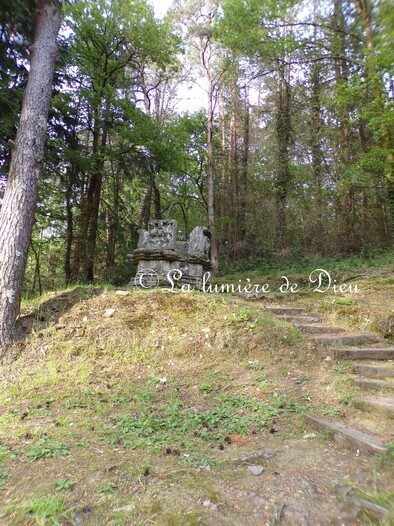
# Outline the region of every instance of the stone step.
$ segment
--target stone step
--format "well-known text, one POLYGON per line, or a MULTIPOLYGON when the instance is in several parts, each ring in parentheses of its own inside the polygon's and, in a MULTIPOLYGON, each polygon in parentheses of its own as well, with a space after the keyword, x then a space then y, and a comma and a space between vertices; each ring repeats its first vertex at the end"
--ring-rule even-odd
POLYGON ((394 359, 394 348, 373 347, 363 348, 343 348, 336 350, 337 357, 353 360, 390 360, 394 359))
POLYGON ((379 366, 381 365, 358 364, 353 365, 353 373, 364 377, 373 378, 394 378, 394 367, 389 365, 379 366))
POLYGON ((301 308, 289 307, 273 307, 267 306, 263 309, 274 315, 298 315, 306 312, 305 309, 301 308))
POLYGON ((308 424, 321 431, 328 431, 332 432, 334 440, 342 445, 367 453, 381 453, 385 451, 385 444, 377 438, 351 428, 347 427, 340 423, 324 419, 310 415, 306 415, 305 419, 308 424))
POLYGON ((297 325, 300 330, 309 334, 320 335, 327 334, 338 334, 344 332, 343 328, 329 326, 319 325, 297 325))
POLYGON ((277 319, 284 321, 296 323, 308 324, 315 323, 320 323, 323 321, 322 318, 315 316, 310 316, 304 315, 306 316, 298 315, 276 315, 277 319))
POLYGON ((394 418, 394 398, 373 397, 365 396, 357 396, 352 399, 352 405, 357 408, 369 412, 378 412, 390 418, 394 418))
POLYGON ((370 389, 386 389, 390 390, 394 389, 394 381, 389 381, 377 379, 365 378, 357 378, 354 380, 356 385, 361 388, 370 389))
POLYGON ((318 345, 327 346, 355 345, 361 344, 376 343, 379 341, 379 338, 373 334, 346 334, 341 335, 331 336, 312 336, 311 339, 315 341, 318 345))

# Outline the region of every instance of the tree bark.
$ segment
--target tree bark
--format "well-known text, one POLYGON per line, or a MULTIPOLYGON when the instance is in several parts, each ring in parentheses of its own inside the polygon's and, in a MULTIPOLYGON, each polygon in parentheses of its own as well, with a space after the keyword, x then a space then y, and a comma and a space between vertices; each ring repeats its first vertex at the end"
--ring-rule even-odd
POLYGON ((139 228, 143 228, 146 230, 148 229, 148 225, 150 218, 150 213, 152 198, 152 189, 153 185, 151 183, 146 190, 144 196, 139 216, 138 223, 139 228))
POLYGON ((211 44, 210 37, 207 37, 205 45, 201 43, 200 59, 202 68, 206 79, 207 85, 207 150, 208 166, 207 175, 208 197, 208 226, 212 234, 211 243, 211 261, 214 269, 218 269, 218 243, 216 235, 215 222, 214 186, 214 172, 213 149, 213 92, 214 86, 210 70, 211 50, 211 44))
MULTIPOLYGON (((236 72, 234 69, 233 73, 231 89, 231 108, 230 131, 230 147, 229 156, 230 178, 230 206, 232 217, 230 233, 231 232, 230 241, 230 255, 232 260, 236 259, 238 255, 239 243, 239 217, 240 213, 239 206, 239 173, 237 119, 237 114, 239 110, 239 96, 236 83, 236 72)), ((232 58, 234 58, 234 54, 232 52, 232 58)))
POLYGON ((113 179, 114 177, 113 186, 113 204, 111 208, 108 212, 108 226, 107 245, 107 249, 106 268, 110 269, 114 266, 115 262, 115 258, 119 223, 119 215, 120 193, 121 185, 119 173, 113 173, 113 179))
POLYGON ((31 56, 29 77, 23 100, 20 123, 13 150, 8 183, 0 214, 0 356, 4 354, 11 339, 20 308, 20 303, 23 279, 27 260, 37 200, 39 178, 42 173, 48 114, 51 100, 53 76, 58 55, 58 50, 56 42, 60 26, 60 0, 38 0, 34 42, 30 50, 31 56))
POLYGON ((71 199, 72 195, 72 184, 70 180, 67 184, 66 193, 66 215, 67 219, 66 236, 66 250, 64 263, 65 281, 67 285, 71 283, 71 254, 73 238, 73 215, 71 199))
POLYGON ((278 160, 277 179, 276 184, 278 213, 277 234, 277 247, 281 249, 285 248, 287 235, 286 212, 287 197, 290 179, 289 154, 291 135, 290 96, 290 68, 289 64, 281 65, 278 61, 278 68, 277 72, 278 78, 278 102, 276 120, 276 129, 278 148, 278 160))

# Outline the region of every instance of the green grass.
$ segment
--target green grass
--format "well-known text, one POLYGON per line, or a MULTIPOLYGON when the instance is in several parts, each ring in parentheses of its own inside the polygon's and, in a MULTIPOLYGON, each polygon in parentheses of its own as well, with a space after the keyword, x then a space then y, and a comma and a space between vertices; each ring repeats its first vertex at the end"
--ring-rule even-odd
POLYGON ((107 484, 101 485, 98 490, 97 493, 100 494, 114 494, 118 488, 118 485, 114 482, 110 482, 107 484))
MULTIPOLYGON (((277 469, 284 477, 278 481, 278 491, 283 491, 287 475, 294 467, 292 459, 307 454, 313 455, 312 448, 328 447, 320 442, 320 434, 305 451, 303 436, 306 432, 302 416, 308 412, 320 412, 332 416, 348 410, 338 403, 353 395, 347 382, 348 365, 343 362, 335 366, 322 362, 324 356, 310 349, 305 336, 291 324, 276 320, 262 310, 262 302, 240 302, 231 297, 188 294, 167 295, 156 291, 146 293, 132 292, 124 298, 111 292, 94 294, 94 289, 76 289, 34 301, 38 310, 49 313, 56 307, 62 314, 61 328, 47 321, 37 325, 15 360, 6 366, 0 381, 0 462, 0 485, 8 501, 0 504, 0 516, 20 524, 71 524, 73 518, 89 524, 143 524, 150 520, 159 524, 183 523, 177 511, 189 509, 203 522, 210 511, 201 506, 202 486, 209 477, 214 488, 224 479, 229 487, 239 483, 246 490, 263 481, 245 478, 242 467, 232 461, 262 449, 281 451, 280 460, 287 455, 289 465, 267 467, 267 475, 277 469), (175 502, 183 489, 188 495, 178 509, 169 510, 166 494, 175 502), (106 308, 116 308, 113 318, 102 318, 106 308), (66 511, 72 503, 77 503, 75 512, 66 511), (134 510, 121 510, 138 501, 134 510), (65 308, 63 301, 73 303, 65 308)), ((326 299, 333 313, 356 312, 356 306, 326 299)), ((331 466, 337 466, 339 458, 330 447, 331 466)), ((226 498, 234 498, 242 511, 244 499, 227 493, 226 498)))
POLYGON ((222 264, 219 272, 219 276, 234 275, 241 280, 246 270, 248 273, 244 277, 250 277, 250 272, 255 271, 257 275, 262 277, 278 275, 285 275, 289 277, 295 274, 302 274, 307 275, 316 268, 321 268, 338 272, 352 271, 362 269, 373 269, 385 266, 393 266, 394 256, 394 250, 382 251, 377 250, 353 255, 346 257, 341 256, 328 258, 318 257, 320 256, 310 257, 307 256, 294 258, 286 258, 272 255, 269 259, 260 258, 256 258, 245 260, 232 264, 222 264))
POLYGON ((57 491, 61 491, 71 489, 75 484, 76 483, 69 479, 58 479, 60 480, 56 480, 54 484, 56 492, 57 491))
POLYGON ((6 446, 2 445, 0 445, 0 462, 4 462, 6 460, 12 459, 17 457, 18 455, 18 453, 14 450, 12 450, 6 446))
POLYGON ((30 500, 25 507, 24 514, 26 518, 34 518, 37 526, 62 526, 63 520, 69 518, 69 511, 65 510, 65 503, 63 498, 47 497, 49 498, 38 498, 30 500))
POLYGON ((68 447, 62 442, 55 440, 50 439, 46 436, 42 436, 33 446, 29 448, 25 451, 25 456, 35 461, 39 460, 43 458, 48 458, 60 456, 68 455, 69 453, 68 447))
POLYGON ((0 490, 3 489, 6 483, 7 479, 9 475, 9 469, 1 468, 0 466, 0 490))
POLYGON ((159 411, 141 412, 136 416, 118 415, 114 418, 116 426, 106 429, 112 444, 120 444, 129 449, 135 449, 142 448, 159 451, 169 447, 186 448, 191 451, 198 451, 203 441, 224 442, 230 433, 244 435, 269 426, 273 418, 277 417, 282 411, 277 408, 257 401, 235 396, 219 396, 211 409, 205 410, 191 410, 185 406, 181 400, 174 400, 160 407, 159 411))

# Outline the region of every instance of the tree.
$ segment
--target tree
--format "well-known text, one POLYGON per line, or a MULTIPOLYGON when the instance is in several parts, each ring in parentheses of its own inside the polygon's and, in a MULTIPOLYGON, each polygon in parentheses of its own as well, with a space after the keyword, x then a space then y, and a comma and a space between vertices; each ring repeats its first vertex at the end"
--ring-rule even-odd
POLYGON ((219 266, 218 241, 216 234, 215 203, 214 134, 214 118, 215 94, 223 71, 215 74, 213 66, 215 51, 213 32, 214 21, 218 11, 218 2, 214 0, 179 0, 174 5, 174 18, 180 20, 187 21, 187 38, 192 49, 197 52, 200 66, 206 82, 207 104, 207 156, 208 160, 207 177, 208 226, 212 234, 211 243, 211 259, 214 270, 219 266))
POLYGON ((31 56, 29 78, 23 100, 20 122, 13 150, 8 182, 0 214, 0 348, 3 355, 11 338, 19 312, 23 278, 27 260, 37 200, 38 182, 42 173, 48 114, 50 105, 53 76, 58 55, 57 38, 60 26, 60 0, 38 0, 34 40, 30 50, 31 56))
POLYGON ((0 0, 0 112, 1 116, 0 129, 0 166, 9 170, 10 156, 9 140, 14 138, 24 90, 26 86, 28 73, 27 67, 28 57, 28 43, 32 41, 34 29, 34 16, 36 9, 36 0, 15 0, 11 2, 4 0, 0 0))

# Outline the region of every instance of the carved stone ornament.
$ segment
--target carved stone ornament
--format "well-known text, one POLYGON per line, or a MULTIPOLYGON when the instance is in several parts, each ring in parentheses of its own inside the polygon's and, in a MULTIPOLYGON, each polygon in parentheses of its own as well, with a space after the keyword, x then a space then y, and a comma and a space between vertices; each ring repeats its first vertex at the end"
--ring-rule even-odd
POLYGON ((177 286, 189 285, 194 288, 200 289, 204 275, 212 269, 210 254, 211 232, 203 226, 196 226, 190 234, 189 241, 183 241, 177 242, 176 238, 177 232, 177 222, 173 220, 151 220, 148 224, 148 230, 140 229, 138 245, 132 254, 128 256, 132 263, 137 264, 136 276, 132 279, 129 285, 145 288, 150 288, 158 286, 167 286, 171 281, 170 276, 176 276, 177 286))

